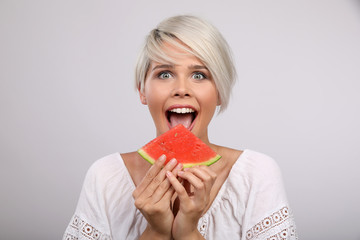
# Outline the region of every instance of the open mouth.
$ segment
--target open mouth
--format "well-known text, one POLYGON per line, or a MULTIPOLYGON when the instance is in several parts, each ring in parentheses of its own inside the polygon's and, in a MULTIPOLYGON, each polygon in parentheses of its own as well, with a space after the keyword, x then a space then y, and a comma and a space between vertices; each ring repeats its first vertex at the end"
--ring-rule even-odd
POLYGON ((194 124, 195 120, 197 116, 197 112, 194 108, 190 107, 173 107, 166 111, 166 115, 170 129, 178 125, 179 124, 181 124, 188 129, 191 130, 194 124))

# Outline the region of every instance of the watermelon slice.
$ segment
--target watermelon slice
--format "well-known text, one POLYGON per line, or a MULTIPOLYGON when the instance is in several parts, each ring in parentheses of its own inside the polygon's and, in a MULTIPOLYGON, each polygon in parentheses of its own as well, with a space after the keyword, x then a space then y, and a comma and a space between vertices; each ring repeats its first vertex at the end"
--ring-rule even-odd
POLYGON ((198 165, 205 165, 209 166, 219 160, 221 157, 208 146, 186 128, 181 124, 180 124, 165 133, 154 139, 137 151, 145 159, 152 164, 163 154, 167 155, 166 156, 166 162, 165 164, 173 158, 175 158, 178 162, 182 163, 184 168, 187 168, 198 165))

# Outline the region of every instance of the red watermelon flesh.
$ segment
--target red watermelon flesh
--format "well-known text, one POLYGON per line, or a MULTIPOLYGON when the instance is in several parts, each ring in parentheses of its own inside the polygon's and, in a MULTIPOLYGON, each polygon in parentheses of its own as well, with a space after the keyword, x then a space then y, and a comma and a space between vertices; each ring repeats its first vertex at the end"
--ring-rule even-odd
POLYGON ((190 131, 181 124, 180 124, 165 133, 154 139, 137 151, 145 159, 152 164, 163 154, 167 155, 166 156, 166 163, 174 158, 179 162, 183 164, 184 168, 186 168, 198 165, 210 165, 218 161, 221 157, 208 146, 197 137, 190 131))

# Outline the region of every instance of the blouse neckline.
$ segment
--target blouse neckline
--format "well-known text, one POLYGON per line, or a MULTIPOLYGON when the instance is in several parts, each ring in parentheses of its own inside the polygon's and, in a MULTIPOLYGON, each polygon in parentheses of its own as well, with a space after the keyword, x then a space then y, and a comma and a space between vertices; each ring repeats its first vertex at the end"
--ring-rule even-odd
MULTIPOLYGON (((245 149, 243 151, 235 162, 231 168, 228 176, 220 188, 219 193, 218 191, 217 195, 209 208, 203 215, 202 218, 207 215, 209 215, 218 204, 221 200, 222 196, 223 196, 226 189, 226 186, 228 182, 228 180, 233 173, 233 169, 235 169, 235 166, 239 164, 240 160, 245 156, 248 151, 249 150, 245 149)), ((131 191, 133 191, 137 188, 136 187, 128 170, 120 153, 118 151, 117 156, 125 169, 126 174, 126 178, 127 178, 131 187, 131 191)))
POLYGON ((231 176, 233 174, 233 169, 237 168, 236 167, 236 165, 240 164, 241 160, 244 156, 247 151, 245 148, 243 151, 235 162, 231 168, 228 176, 220 188, 214 200, 208 210, 204 213, 202 217, 204 217, 210 214, 216 207, 219 203, 224 194, 226 189, 227 189, 226 186, 228 184, 228 180, 231 176))

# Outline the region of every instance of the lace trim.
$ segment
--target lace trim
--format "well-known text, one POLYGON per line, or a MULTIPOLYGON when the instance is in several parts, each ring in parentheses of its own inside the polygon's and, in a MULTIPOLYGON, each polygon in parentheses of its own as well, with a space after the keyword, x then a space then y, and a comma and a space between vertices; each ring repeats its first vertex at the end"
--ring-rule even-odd
POLYGON ((269 240, 274 240, 293 239, 297 239, 295 224, 291 221, 291 216, 288 207, 284 207, 280 209, 280 210, 265 218, 256 224, 252 228, 247 231, 246 236, 247 240, 255 239, 259 236, 266 233, 271 236, 266 239, 269 240), (274 233, 270 231, 272 229, 278 232, 274 233))
POLYGON ((107 234, 101 232, 91 225, 83 220, 78 216, 74 215, 69 225, 63 238, 63 240, 77 240, 81 239, 98 240, 111 240, 111 237, 107 234))
POLYGON ((267 240, 284 240, 293 238, 297 239, 296 231, 295 226, 290 226, 289 228, 285 229, 279 233, 270 237, 271 238, 267 238, 267 240))
POLYGON ((202 217, 198 223, 198 230, 202 236, 206 239, 206 234, 208 226, 208 220, 204 217, 202 217))

